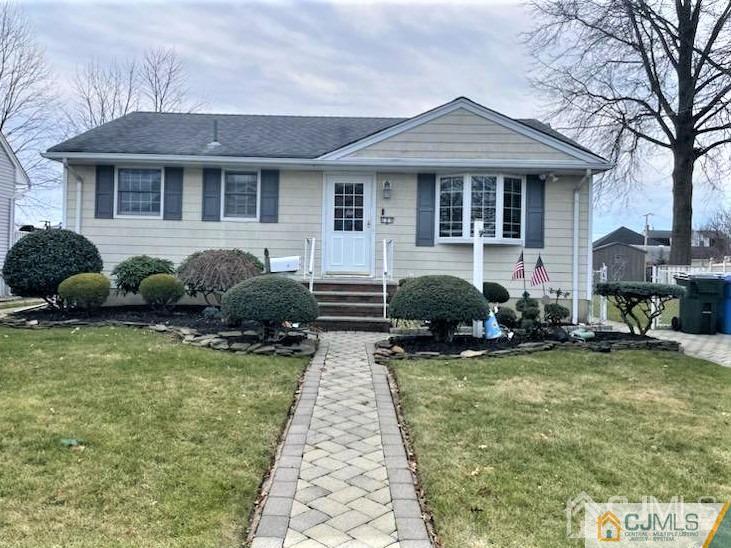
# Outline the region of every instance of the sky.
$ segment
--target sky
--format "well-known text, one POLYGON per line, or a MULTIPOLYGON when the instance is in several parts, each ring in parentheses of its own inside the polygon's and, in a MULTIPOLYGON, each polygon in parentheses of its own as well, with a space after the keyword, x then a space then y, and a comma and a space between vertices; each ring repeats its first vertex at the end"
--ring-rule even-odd
MULTIPOLYGON (((203 112, 373 116, 411 116, 463 95, 512 117, 540 118, 546 104, 528 84, 533 66, 520 37, 530 23, 530 12, 522 3, 502 1, 462 2, 316 2, 301 0, 293 2, 86 2, 49 3, 25 1, 20 4, 34 28, 54 73, 54 84, 62 98, 69 98, 75 69, 92 59, 102 62, 138 57, 149 47, 174 47, 188 74, 189 96, 202 103, 203 112)), ((621 225, 641 231, 645 213, 652 213, 651 224, 655 229, 671 228, 671 167, 666 159, 657 159, 643 171, 643 183, 623 198, 608 193, 594 208, 594 237, 600 236, 621 225)), ((723 181, 718 191, 699 185, 694 195, 694 225, 698 226, 723 203, 729 203, 731 187, 723 181)), ((43 194, 55 206, 43 212, 44 218, 60 219, 60 191, 43 194)))

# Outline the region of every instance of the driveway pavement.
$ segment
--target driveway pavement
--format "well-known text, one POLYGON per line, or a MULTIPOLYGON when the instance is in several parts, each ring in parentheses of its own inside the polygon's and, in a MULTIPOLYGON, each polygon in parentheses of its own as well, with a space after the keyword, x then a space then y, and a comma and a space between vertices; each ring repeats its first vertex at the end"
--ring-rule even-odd
MULTIPOLYGON (((678 341, 681 344, 685 353, 690 356, 704 359, 721 365, 727 367, 731 367, 731 335, 726 334, 706 335, 698 335, 679 332, 668 329, 657 329, 649 331, 649 335, 661 339, 678 341)), ((606 322, 611 325, 613 329, 627 331, 626 325, 620 322, 611 322, 606 322)))
POLYGON ((328 332, 323 335, 320 348, 308 370, 296 409, 274 468, 273 478, 251 548, 335 548, 427 548, 431 546, 416 494, 413 476, 409 469, 384 366, 374 364, 370 350, 383 335, 366 333, 328 332))

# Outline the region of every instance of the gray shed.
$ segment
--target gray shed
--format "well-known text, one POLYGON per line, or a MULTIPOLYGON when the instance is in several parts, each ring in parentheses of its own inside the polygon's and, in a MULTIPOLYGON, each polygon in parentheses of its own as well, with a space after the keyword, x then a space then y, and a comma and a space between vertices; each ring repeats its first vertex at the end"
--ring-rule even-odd
POLYGON ((602 264, 606 264, 608 268, 608 281, 645 281, 645 259, 646 251, 634 246, 618 242, 607 243, 593 248, 593 264, 595 269, 601 268, 602 264))

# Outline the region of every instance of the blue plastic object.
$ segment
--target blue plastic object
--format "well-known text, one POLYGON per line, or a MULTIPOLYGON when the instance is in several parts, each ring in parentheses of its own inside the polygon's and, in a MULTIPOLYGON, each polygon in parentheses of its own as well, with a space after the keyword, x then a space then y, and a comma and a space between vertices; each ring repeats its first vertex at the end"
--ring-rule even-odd
POLYGON ((731 334, 731 275, 725 275, 725 283, 723 295, 723 299, 720 306, 721 316, 719 328, 720 331, 725 334, 731 334))
POLYGON ((502 332, 497 321, 494 313, 490 311, 490 314, 487 319, 484 320, 484 337, 489 340, 496 339, 502 336, 502 332))

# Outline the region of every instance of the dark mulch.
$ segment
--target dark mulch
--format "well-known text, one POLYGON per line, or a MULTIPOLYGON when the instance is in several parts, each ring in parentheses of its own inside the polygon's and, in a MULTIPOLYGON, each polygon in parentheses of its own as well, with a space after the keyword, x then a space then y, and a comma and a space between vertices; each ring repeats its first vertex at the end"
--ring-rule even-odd
MULTIPOLYGON (((477 339, 468 335, 455 336, 451 343, 436 343, 432 337, 427 335, 396 337, 392 337, 390 341, 400 346, 409 354, 420 352, 436 352, 447 355, 452 354, 456 355, 465 350, 499 350, 513 347, 526 342, 557 342, 552 338, 537 339, 534 335, 530 337, 517 332, 509 342, 506 338, 495 340, 477 339)), ((636 341, 653 339, 652 337, 616 332, 596 332, 596 337, 589 342, 593 344, 622 340, 636 341)))
POLYGON ((216 333, 223 330, 230 329, 219 319, 210 319, 203 316, 202 312, 205 307, 199 306, 178 306, 170 313, 152 310, 146 306, 121 306, 117 307, 105 307, 90 315, 74 311, 61 311, 47 308, 43 308, 21 312, 10 317, 23 317, 28 320, 49 321, 60 321, 77 320, 81 322, 93 324, 111 321, 122 322, 134 322, 150 324, 160 324, 194 328, 203 334, 216 333))

